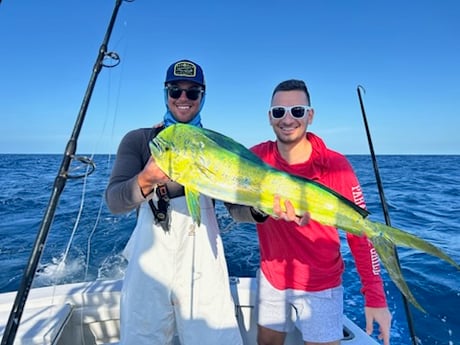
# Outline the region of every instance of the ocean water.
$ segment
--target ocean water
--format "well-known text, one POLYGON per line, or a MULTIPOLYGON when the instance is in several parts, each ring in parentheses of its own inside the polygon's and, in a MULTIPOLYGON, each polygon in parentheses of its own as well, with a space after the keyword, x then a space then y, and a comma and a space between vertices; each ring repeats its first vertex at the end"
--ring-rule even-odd
MULTIPOLYGON (((69 179, 61 196, 33 285, 39 286, 104 278, 117 278, 123 275, 125 263, 120 254, 135 224, 135 212, 117 217, 109 213, 104 203, 103 195, 114 157, 109 155, 93 156, 97 169, 86 179, 69 179)), ((460 156, 398 155, 377 156, 392 225, 417 235, 437 245, 460 263, 460 156)), ((53 185, 62 159, 61 155, 5 155, 0 156, 0 292, 17 290, 50 197, 53 185)), ((419 344, 460 344, 460 272, 441 260, 410 249, 397 248, 403 273, 415 297, 427 310, 426 315, 411 306, 411 314, 419 344)), ((259 257, 257 237, 253 225, 233 223, 223 205, 217 202, 218 221, 221 226, 230 274, 240 276, 254 276, 258 266, 259 257)), ((364 329, 363 300, 359 292, 360 284, 349 249, 344 240, 342 248, 346 266, 344 277, 346 315, 364 329)), ((362 184, 371 219, 384 222, 371 159, 366 155, 348 156, 362 184)), ((411 344, 407 320, 401 295, 383 268, 382 273, 390 309, 393 315, 391 338, 393 345, 411 344)), ((76 167, 72 174, 85 173, 85 167, 76 167)))

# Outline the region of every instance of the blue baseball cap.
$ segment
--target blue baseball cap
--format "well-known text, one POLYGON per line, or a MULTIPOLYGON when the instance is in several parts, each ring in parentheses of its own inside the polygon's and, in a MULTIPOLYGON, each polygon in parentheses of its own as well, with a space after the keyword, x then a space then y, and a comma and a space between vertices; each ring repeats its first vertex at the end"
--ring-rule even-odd
POLYGON ((190 81, 205 87, 205 83, 204 76, 202 69, 199 65, 189 60, 179 60, 169 66, 166 75, 165 84, 177 81, 190 81))

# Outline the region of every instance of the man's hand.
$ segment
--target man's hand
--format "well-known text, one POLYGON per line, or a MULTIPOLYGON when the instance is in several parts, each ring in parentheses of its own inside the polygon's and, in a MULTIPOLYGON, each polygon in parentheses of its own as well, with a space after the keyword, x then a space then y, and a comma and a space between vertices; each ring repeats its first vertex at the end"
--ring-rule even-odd
POLYGON ((289 200, 285 200, 284 204, 286 211, 282 211, 280 197, 279 195, 275 195, 274 199, 274 203, 273 210, 275 215, 274 218, 277 219, 282 219, 286 221, 293 221, 300 226, 303 226, 309 223, 310 217, 309 213, 305 213, 302 217, 297 216, 294 208, 292 204, 289 200))
POLYGON ((143 195, 146 196, 151 193, 154 189, 156 185, 161 184, 167 183, 170 179, 156 164, 154 158, 150 157, 143 170, 137 175, 138 184, 141 190, 143 195))
POLYGON ((379 326, 379 332, 378 339, 383 340, 383 345, 390 345, 390 329, 392 316, 387 307, 379 308, 365 307, 366 329, 366 333, 370 335, 372 334, 374 330, 373 323, 376 322, 379 326))

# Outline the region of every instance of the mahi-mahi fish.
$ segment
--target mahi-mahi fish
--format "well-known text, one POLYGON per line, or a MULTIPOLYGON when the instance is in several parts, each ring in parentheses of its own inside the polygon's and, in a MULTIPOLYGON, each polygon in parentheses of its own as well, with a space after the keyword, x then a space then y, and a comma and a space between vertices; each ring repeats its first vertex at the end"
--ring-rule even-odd
POLYGON ((396 253, 395 245, 417 249, 444 260, 460 270, 460 266, 447 254, 432 244, 410 233, 368 219, 369 212, 327 187, 314 181, 290 174, 276 169, 270 166, 241 144, 226 136, 214 131, 190 125, 178 123, 163 130, 150 142, 150 151, 158 166, 173 180, 184 186, 187 205, 194 222, 199 225, 201 220, 199 198, 200 194, 226 202, 254 207, 270 215, 276 216, 273 211, 275 194, 280 196, 280 205, 284 205, 283 200, 289 200, 299 216, 309 213, 310 218, 320 223, 334 227, 359 236, 364 235, 372 242, 382 262, 390 277, 405 297, 416 307, 425 312, 410 291, 402 275, 396 253))

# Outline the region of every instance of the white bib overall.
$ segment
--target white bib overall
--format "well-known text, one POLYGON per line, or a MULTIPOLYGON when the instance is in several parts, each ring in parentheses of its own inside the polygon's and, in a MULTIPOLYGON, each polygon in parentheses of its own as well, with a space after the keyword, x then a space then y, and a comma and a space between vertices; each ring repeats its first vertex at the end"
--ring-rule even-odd
POLYGON ((165 232, 161 226, 155 224, 152 211, 147 202, 141 205, 136 226, 124 254, 129 261, 123 285, 121 305, 121 345, 161 345, 172 344, 173 336, 177 334, 182 345, 238 345, 242 344, 230 290, 228 274, 223 248, 212 200, 201 195, 201 227, 194 225, 186 206, 185 197, 178 197, 170 200, 171 220, 169 232, 165 232))

